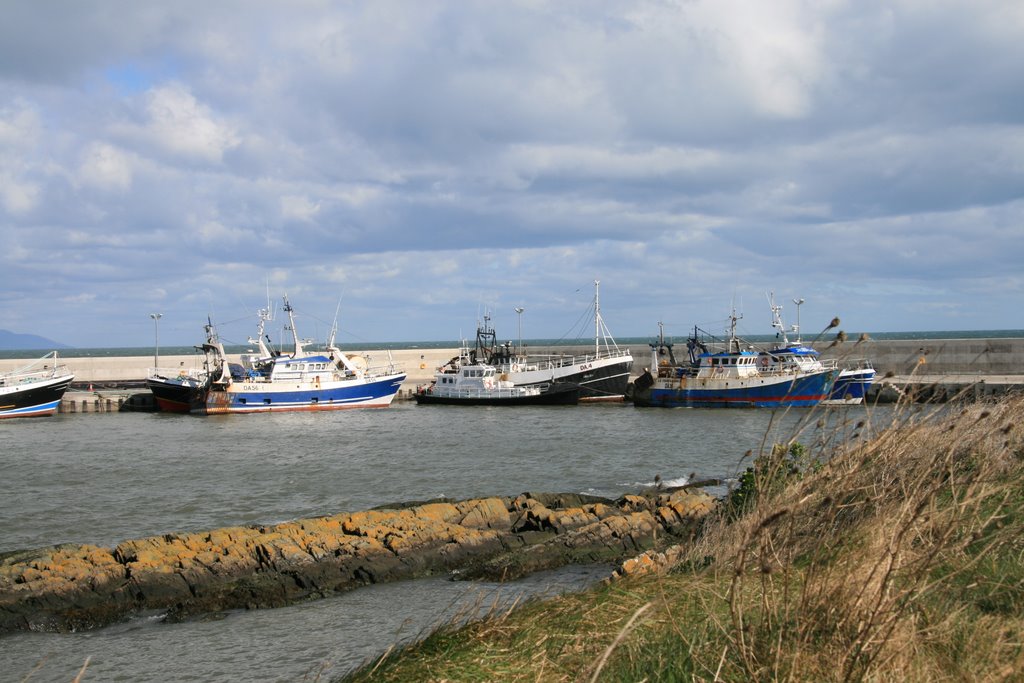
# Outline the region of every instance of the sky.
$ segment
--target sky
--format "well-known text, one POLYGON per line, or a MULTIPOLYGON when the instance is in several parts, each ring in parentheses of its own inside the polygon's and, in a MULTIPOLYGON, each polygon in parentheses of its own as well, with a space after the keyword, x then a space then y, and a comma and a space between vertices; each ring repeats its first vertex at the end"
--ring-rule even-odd
POLYGON ((1024 329, 1024 2, 979 0, 738 0, 280 1, 7 0, 0 34, 0 328, 85 347, 200 344, 208 316, 227 341, 245 342, 269 296, 281 326, 281 296, 289 296, 301 336, 323 336, 337 316, 340 342, 451 340, 473 335, 477 322, 488 313, 501 337, 558 338, 576 334, 599 288, 602 318, 616 337, 683 335, 694 325, 719 332, 734 307, 747 334, 771 333, 766 292, 774 291, 788 325, 799 313, 804 331, 821 329, 836 315, 847 332, 1024 329))

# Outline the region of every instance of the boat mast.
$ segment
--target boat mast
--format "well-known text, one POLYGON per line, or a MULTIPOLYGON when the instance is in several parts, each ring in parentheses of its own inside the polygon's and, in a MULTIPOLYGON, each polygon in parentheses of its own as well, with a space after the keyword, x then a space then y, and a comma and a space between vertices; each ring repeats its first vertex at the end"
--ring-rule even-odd
POLYGON ((333 323, 329 335, 327 346, 328 350, 335 348, 336 336, 338 329, 338 316, 339 318, 341 300, 339 299, 333 323))
POLYGON ((781 318, 782 306, 774 303, 774 292, 770 291, 767 295, 772 313, 772 326, 778 330, 782 337, 783 345, 788 346, 789 342, 785 327, 781 318))
POLYGON ((273 356, 271 351, 264 340, 265 334, 265 323, 272 320, 272 315, 268 300, 268 307, 264 309, 260 309, 257 313, 259 322, 256 339, 249 337, 247 341, 251 344, 257 344, 259 350, 260 358, 268 358, 273 356))
POLYGON ((292 331, 294 348, 293 355, 294 358, 300 358, 304 353, 302 344, 297 334, 296 328, 294 322, 293 311, 286 294, 283 298, 284 302, 284 311, 288 314, 289 322, 289 329, 292 331))
POLYGON ((600 335, 601 323, 599 299, 599 280, 594 280, 595 290, 595 357, 600 356, 600 335))
POLYGON ((731 353, 739 353, 740 347, 739 340, 736 335, 736 325, 738 321, 743 316, 737 316, 734 307, 729 318, 730 322, 729 332, 728 351, 731 353))

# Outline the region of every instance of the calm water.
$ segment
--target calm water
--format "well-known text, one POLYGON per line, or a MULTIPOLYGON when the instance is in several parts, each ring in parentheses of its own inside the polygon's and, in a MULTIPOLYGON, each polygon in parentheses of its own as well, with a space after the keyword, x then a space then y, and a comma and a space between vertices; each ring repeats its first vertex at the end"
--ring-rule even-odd
MULTIPOLYGON (((758 448, 767 433, 786 439, 808 415, 806 411, 698 410, 639 409, 626 405, 504 409, 425 406, 401 403, 389 409, 329 413, 207 417, 154 414, 92 414, 0 422, 6 445, 0 457, 1 552, 67 542, 113 546, 121 540, 178 531, 198 531, 230 525, 267 523, 437 497, 465 498, 536 491, 582 492, 613 497, 651 486, 656 475, 672 485, 691 477, 728 479, 745 466, 744 451, 758 448)), ((0 671, 16 680, 68 681, 91 656, 86 680, 290 680, 339 674, 478 602, 576 588, 603 576, 599 568, 576 568, 536 576, 505 586, 460 583, 436 579, 365 588, 333 598, 277 610, 232 613, 184 624, 163 624, 156 614, 104 629, 79 634, 16 634, 0 638, 0 671)), ((867 407, 831 412, 832 422, 861 419, 867 407)), ((808 445, 823 437, 812 426, 800 435, 808 445)))

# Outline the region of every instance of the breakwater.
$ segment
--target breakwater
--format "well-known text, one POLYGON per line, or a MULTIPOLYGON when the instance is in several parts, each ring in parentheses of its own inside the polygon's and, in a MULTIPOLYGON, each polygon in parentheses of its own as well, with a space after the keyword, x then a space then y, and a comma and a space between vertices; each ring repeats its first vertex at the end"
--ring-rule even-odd
POLYGON ((1000 339, 886 340, 882 341, 870 340, 862 341, 848 340, 842 343, 816 345, 824 358, 836 358, 843 361, 865 358, 870 360, 880 375, 891 374, 897 376, 923 375, 932 376, 961 375, 996 376, 1024 376, 1024 338, 1006 338, 1000 339))
POLYGON ((525 494, 515 497, 433 502, 268 525, 223 528, 201 533, 164 535, 123 542, 112 548, 72 544, 0 555, 0 633, 18 630, 66 631, 103 626, 142 611, 161 610, 170 621, 224 609, 277 607, 365 585, 455 571, 465 578, 513 578, 571 563, 614 562, 654 547, 660 534, 662 541, 691 536, 700 520, 715 507, 715 499, 702 491, 683 487, 644 495, 630 494, 614 500, 576 494, 525 494))
MULTIPOLYGON (((818 342, 815 346, 825 358, 833 358, 845 364, 866 358, 876 370, 878 379, 868 395, 870 400, 894 401, 912 391, 919 400, 939 399, 961 395, 977 398, 996 396, 1020 388, 1024 383, 1024 338, 994 338, 879 340, 874 339, 818 342)), ((62 402, 61 411, 67 413, 111 412, 118 410, 131 394, 145 391, 144 380, 153 368, 153 356, 117 356, 113 357, 77 357, 61 359, 76 375, 73 389, 62 402)), ((431 382, 436 369, 458 354, 457 348, 372 350, 358 352, 373 366, 393 362, 408 375, 396 398, 409 400, 417 387, 431 382)), ((191 372, 201 367, 201 358, 194 355, 160 356, 156 361, 165 376, 191 372)), ((634 359, 633 377, 639 376, 651 362, 650 347, 631 347, 634 359)), ((549 350, 569 357, 593 353, 593 346, 557 346, 549 350)), ((26 365, 23 359, 0 359, 0 373, 26 365)), ((685 343, 677 346, 677 359, 684 360, 685 343)))
POLYGON ((870 361, 877 373, 876 380, 869 390, 867 398, 870 402, 891 402, 902 400, 917 402, 941 402, 954 399, 979 400, 992 398, 1024 389, 1024 338, 992 338, 986 339, 893 340, 876 341, 872 340, 852 341, 819 346, 824 358, 835 358, 842 364, 864 359, 870 361))
MULTIPOLYGON (((880 375, 891 374, 896 376, 919 375, 1024 375, 1024 338, 981 338, 977 339, 856 340, 852 339, 839 343, 825 341, 814 344, 824 357, 848 361, 863 358, 870 360, 880 375)), ((153 366, 153 356, 119 356, 115 357, 77 357, 60 359, 75 373, 77 386, 135 383, 141 384, 153 366)), ((359 352, 373 366, 392 361, 408 374, 407 384, 430 382, 436 368, 458 354, 458 348, 431 349, 376 350, 359 352)), ((202 361, 195 355, 160 356, 156 361, 163 372, 175 374, 199 368, 202 361)), ((633 373, 638 376, 650 362, 650 347, 632 346, 631 350, 635 361, 633 373)), ((553 348, 554 352, 568 356, 593 353, 593 346, 564 346, 553 348)), ((6 372, 25 365, 24 359, 0 359, 0 372, 6 372)), ((680 359, 685 355, 685 343, 678 343, 676 352, 680 359)))

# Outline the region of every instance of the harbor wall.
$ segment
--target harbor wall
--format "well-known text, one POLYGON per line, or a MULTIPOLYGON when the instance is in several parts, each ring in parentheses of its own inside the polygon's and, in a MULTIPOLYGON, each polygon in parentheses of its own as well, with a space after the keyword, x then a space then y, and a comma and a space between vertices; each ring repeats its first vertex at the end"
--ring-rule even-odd
MULTIPOLYGON (((849 362, 862 358, 870 360, 880 376, 890 373, 897 376, 920 375, 1024 375, 1024 338, 994 338, 990 339, 888 340, 848 341, 833 345, 821 343, 815 345, 824 357, 849 362)), ((60 359, 76 376, 75 384, 141 383, 153 367, 153 356, 133 356, 129 357, 71 357, 60 359)), ((370 366, 384 365, 391 359, 407 373, 409 385, 428 383, 437 368, 459 353, 457 348, 446 349, 412 349, 367 351, 356 354, 365 357, 370 366)), ((194 355, 181 356, 160 356, 159 365, 164 375, 190 371, 200 366, 200 359, 194 355)), ((650 348, 633 346, 634 376, 641 374, 650 361, 650 348)), ((0 373, 25 366, 29 361, 22 359, 0 359, 0 373)), ((555 349, 564 355, 593 353, 593 346, 566 346, 555 349)), ((677 358, 682 361, 685 356, 685 344, 676 344, 677 358)))
MULTIPOLYGON (((84 388, 90 383, 98 386, 115 385, 141 385, 154 367, 154 356, 123 356, 119 357, 62 357, 59 362, 75 374, 75 386, 84 388)), ((437 367, 458 355, 458 349, 406 349, 390 351, 384 350, 367 351, 354 354, 365 358, 369 367, 377 367, 385 365, 391 360, 408 375, 406 384, 423 384, 431 380, 437 367)), ((202 368, 201 358, 195 355, 161 355, 158 359, 160 374, 170 376, 192 372, 202 368)), ((23 367, 32 361, 24 359, 0 359, 0 373, 23 367)), ((237 360, 237 356, 228 356, 231 361, 237 360)))
POLYGON ((832 346, 818 345, 823 357, 836 358, 844 362, 864 358, 871 361, 880 377, 890 373, 897 376, 920 375, 1024 375, 1024 338, 1000 338, 994 339, 891 340, 880 341, 868 340, 859 342, 849 341, 832 346))
MULTIPOLYGON (((820 342, 813 346, 826 358, 834 358, 847 365, 861 359, 870 361, 880 377, 889 374, 902 377, 913 375, 942 376, 955 375, 1024 376, 1024 338, 962 339, 874 340, 870 338, 862 341, 848 340, 840 343, 820 342)), ((634 374, 639 375, 649 363, 650 348, 633 348, 634 374)), ((683 361, 686 353, 685 344, 676 344, 676 360, 683 361)))

